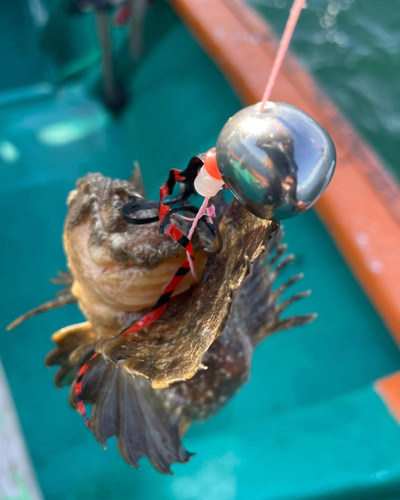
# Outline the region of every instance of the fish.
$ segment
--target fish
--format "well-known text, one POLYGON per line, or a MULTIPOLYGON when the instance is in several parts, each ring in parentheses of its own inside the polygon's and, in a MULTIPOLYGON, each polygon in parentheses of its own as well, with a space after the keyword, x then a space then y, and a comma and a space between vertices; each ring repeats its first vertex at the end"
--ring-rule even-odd
MULTIPOLYGON (((137 165, 128 181, 108 178, 99 173, 89 174, 78 181, 76 189, 68 196, 68 211, 62 236, 69 270, 60 274, 54 281, 64 287, 57 297, 20 317, 10 325, 10 329, 41 312, 75 302, 81 310, 87 321, 64 327, 51 336, 56 347, 45 357, 46 366, 58 368, 53 378, 58 388, 70 387, 69 402, 72 408, 78 409, 77 384, 81 384, 80 397, 84 405, 91 408, 90 427, 100 445, 105 447, 108 439, 115 436, 121 456, 130 465, 138 468, 141 457, 147 457, 154 468, 162 474, 170 474, 173 463, 187 463, 192 456, 181 441, 193 422, 206 420, 217 414, 249 380, 254 350, 263 340, 280 331, 308 324, 316 318, 315 314, 282 317, 288 306, 310 295, 308 289, 282 300, 281 295, 304 276, 300 272, 276 287, 278 276, 294 259, 282 242, 283 230, 279 222, 259 219, 234 198, 229 204, 220 193, 213 200, 223 245, 219 253, 205 252, 210 245, 209 235, 197 228, 192 239, 195 258, 195 274, 188 273, 174 293, 161 316, 151 324, 126 336, 119 335, 148 312, 185 258, 185 250, 167 235, 159 233, 159 222, 138 226, 127 223, 122 214, 122 207, 128 203, 147 199, 140 169, 137 165), (88 367, 82 380, 78 382, 78 374, 86 363, 88 367)), ((174 222, 184 233, 188 228, 188 221, 176 218, 174 222)), ((143 215, 154 215, 154 210, 148 209, 143 215)))

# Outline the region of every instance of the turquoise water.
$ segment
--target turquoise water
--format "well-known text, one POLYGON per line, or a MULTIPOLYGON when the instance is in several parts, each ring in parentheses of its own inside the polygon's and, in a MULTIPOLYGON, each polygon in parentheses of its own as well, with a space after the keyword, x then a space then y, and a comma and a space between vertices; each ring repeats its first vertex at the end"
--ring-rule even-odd
MULTIPOLYGON (((400 17, 398 0, 307 0, 307 7, 302 13, 295 32, 291 48, 316 78, 322 87, 340 108, 361 134, 379 153, 392 173, 400 180, 399 142, 400 134, 400 17)), ((249 0, 272 24, 278 34, 282 33, 287 19, 292 0, 249 0)))
MULTIPOLYGON (((400 369, 400 353, 313 211, 285 223, 290 250, 299 256, 288 273, 306 272, 305 280, 295 290, 313 288, 313 296, 292 308, 292 313, 318 311, 319 319, 309 326, 276 335, 263 344, 255 355, 251 382, 214 420, 193 426, 183 441, 189 450, 197 452, 189 464, 173 466, 175 477, 162 477, 143 460, 141 471, 131 470, 120 458, 112 439, 105 453, 76 414, 67 405, 67 390, 59 391, 51 384, 52 372, 43 365, 44 356, 51 348, 51 332, 82 319, 74 305, 33 319, 14 331, 0 335, 0 353, 8 377, 32 459, 46 500, 165 500, 211 500, 376 499, 395 500, 400 498, 400 430, 370 385, 377 378, 400 369)), ((183 168, 192 154, 211 148, 226 119, 240 108, 239 102, 221 75, 164 1, 149 13, 146 38, 147 53, 138 66, 132 65, 121 48, 121 64, 131 95, 129 106, 117 119, 107 112, 96 94, 99 73, 89 67, 98 55, 91 17, 68 19, 59 9, 60 1, 48 2, 49 24, 16 23, 13 9, 9 6, 2 21, 5 41, 2 54, 8 70, 0 80, 0 88, 14 92, 0 99, 0 166, 3 178, 0 187, 1 272, 2 328, 20 313, 53 296, 55 288, 47 280, 66 265, 61 242, 66 197, 78 178, 93 170, 115 177, 127 178, 135 158, 141 165, 150 196, 154 198, 170 166, 183 168), (75 35, 74 41, 67 45, 68 33, 75 35), (19 59, 11 57, 17 43, 19 59), (80 33, 84 42, 79 49, 80 33)), ((266 12, 279 30, 284 25, 285 10, 267 8, 266 12)), ((336 55, 336 44, 322 43, 322 48, 309 40, 306 45, 317 52, 327 49, 336 55)), ((318 17, 314 10, 304 12, 304 23, 318 17)), ((18 2, 24 16, 31 15, 27 3, 18 2)), ((295 50, 301 49, 301 39, 295 39, 295 50)))

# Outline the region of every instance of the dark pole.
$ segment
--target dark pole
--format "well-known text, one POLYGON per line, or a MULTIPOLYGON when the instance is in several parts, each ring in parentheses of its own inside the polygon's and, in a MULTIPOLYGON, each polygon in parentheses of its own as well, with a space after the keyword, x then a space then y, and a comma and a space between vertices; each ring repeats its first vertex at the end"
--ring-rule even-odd
POLYGON ((96 10, 96 22, 98 37, 102 50, 102 69, 103 77, 104 97, 107 104, 113 106, 113 104, 118 102, 118 91, 115 79, 114 73, 112 49, 112 43, 109 28, 108 10, 96 10))
POLYGON ((143 27, 144 19, 148 4, 148 0, 128 0, 129 2, 130 17, 129 22, 129 49, 131 57, 135 60, 137 60, 141 57, 143 49, 143 27))

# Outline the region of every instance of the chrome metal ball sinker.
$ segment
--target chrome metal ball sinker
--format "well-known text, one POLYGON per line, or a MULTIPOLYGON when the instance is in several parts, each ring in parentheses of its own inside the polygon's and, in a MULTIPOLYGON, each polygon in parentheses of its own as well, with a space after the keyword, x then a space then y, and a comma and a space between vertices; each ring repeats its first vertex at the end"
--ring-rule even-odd
POLYGON ((334 145, 328 133, 312 117, 290 104, 267 102, 261 112, 261 103, 245 108, 230 118, 222 130, 218 139, 216 149, 218 167, 224 181, 238 200, 245 205, 255 215, 261 218, 279 220, 291 217, 304 211, 311 207, 321 195, 331 180, 336 165, 336 153, 334 145))

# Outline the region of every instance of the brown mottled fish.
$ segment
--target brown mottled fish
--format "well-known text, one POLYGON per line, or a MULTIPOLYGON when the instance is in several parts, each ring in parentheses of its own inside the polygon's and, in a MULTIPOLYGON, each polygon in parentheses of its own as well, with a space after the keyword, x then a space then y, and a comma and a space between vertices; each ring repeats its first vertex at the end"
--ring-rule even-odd
POLYGON ((70 272, 61 274, 57 281, 67 287, 57 298, 31 311, 14 322, 9 328, 38 313, 76 301, 88 321, 65 327, 52 336, 57 347, 46 356, 46 365, 60 365, 54 377, 56 387, 71 386, 70 405, 76 409, 75 385, 77 373, 95 352, 100 353, 90 365, 83 379, 81 392, 84 403, 91 406, 91 427, 97 440, 104 446, 108 438, 115 436, 122 456, 131 465, 137 467, 140 458, 146 455, 158 471, 169 474, 171 463, 189 461, 190 455, 181 444, 182 436, 193 421, 206 419, 217 413, 248 380, 253 351, 262 340, 275 332, 308 323, 315 315, 281 318, 281 313, 292 303, 308 295, 306 291, 279 302, 281 294, 302 276, 297 274, 274 290, 274 284, 280 272, 294 259, 293 255, 285 256, 286 246, 281 244, 282 233, 277 222, 257 218, 235 200, 228 204, 218 195, 214 201, 223 241, 221 253, 210 255, 203 250, 207 243, 201 231, 196 231, 193 242, 198 283, 189 272, 178 288, 161 317, 148 327, 122 338, 118 334, 143 316, 157 300, 163 288, 185 258, 185 251, 167 235, 160 235, 158 222, 142 226, 128 224, 121 215, 121 209, 125 204, 145 197, 140 171, 136 169, 130 181, 113 180, 98 174, 90 174, 80 180, 68 200, 69 208, 64 231, 64 246, 70 272))

